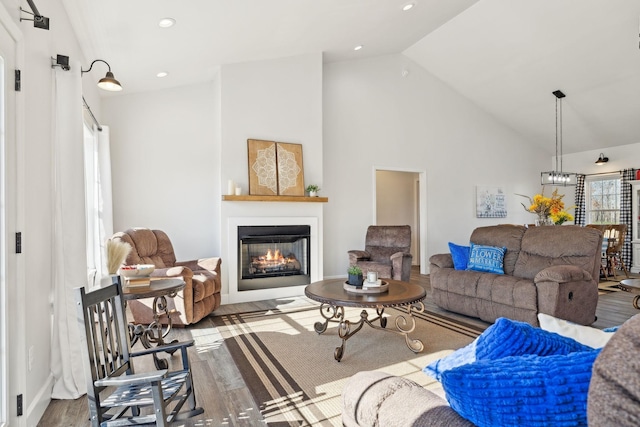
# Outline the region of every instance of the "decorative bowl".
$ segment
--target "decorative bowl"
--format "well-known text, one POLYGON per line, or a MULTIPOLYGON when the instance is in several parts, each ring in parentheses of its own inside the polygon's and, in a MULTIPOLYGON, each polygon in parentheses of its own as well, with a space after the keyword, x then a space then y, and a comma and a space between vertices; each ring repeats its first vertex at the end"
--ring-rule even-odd
POLYGON ((151 264, 139 264, 135 265, 128 265, 120 267, 120 274, 125 277, 129 278, 142 277, 146 277, 150 275, 155 269, 155 265, 151 264))

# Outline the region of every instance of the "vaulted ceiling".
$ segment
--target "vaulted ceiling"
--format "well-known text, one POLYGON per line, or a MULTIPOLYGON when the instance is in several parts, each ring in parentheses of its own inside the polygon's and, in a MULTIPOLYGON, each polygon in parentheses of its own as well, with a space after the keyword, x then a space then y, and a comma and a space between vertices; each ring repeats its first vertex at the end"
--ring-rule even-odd
POLYGON ((501 122, 549 152, 554 152, 555 116, 555 98, 551 93, 559 88, 567 95, 563 102, 563 136, 564 154, 640 142, 640 0, 241 0, 112 0, 108 1, 62 0, 87 59, 106 59, 127 93, 160 89, 211 80, 221 64, 261 60, 321 52, 325 62, 349 60, 393 53, 403 53, 501 122), (167 17, 175 19, 176 23, 172 28, 159 28, 158 21, 167 17), (402 7, 410 2, 416 4, 410 11, 403 11, 402 7), (163 78, 155 77, 161 70, 169 74, 163 78))

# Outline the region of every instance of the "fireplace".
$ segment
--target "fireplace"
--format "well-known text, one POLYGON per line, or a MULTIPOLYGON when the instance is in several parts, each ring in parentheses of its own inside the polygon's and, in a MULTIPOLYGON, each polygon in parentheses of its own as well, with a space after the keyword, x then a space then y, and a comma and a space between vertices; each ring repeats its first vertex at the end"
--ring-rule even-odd
POLYGON ((247 291, 305 285, 311 283, 310 226, 306 225, 257 225, 255 226, 238 226, 237 233, 237 254, 238 258, 237 269, 237 279, 238 291, 247 291))

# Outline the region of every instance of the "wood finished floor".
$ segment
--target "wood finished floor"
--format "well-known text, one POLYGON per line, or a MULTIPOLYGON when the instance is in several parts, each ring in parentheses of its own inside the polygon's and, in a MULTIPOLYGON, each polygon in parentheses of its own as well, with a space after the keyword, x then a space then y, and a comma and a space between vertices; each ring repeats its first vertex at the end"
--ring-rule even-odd
MULTIPOLYGON (((204 415, 173 425, 186 427, 219 426, 231 427, 238 426, 250 427, 266 425, 258 409, 259 405, 252 397, 247 388, 240 373, 225 346, 221 344, 211 320, 205 319, 195 325, 184 329, 175 329, 172 333, 176 339, 190 339, 194 336, 198 336, 198 341, 209 340, 212 351, 192 351, 190 355, 196 389, 197 402, 205 409, 204 415)), ((89 425, 86 396, 73 400, 52 400, 38 425, 40 427, 72 427, 89 425)), ((612 292, 598 302, 597 319, 593 327, 604 328, 621 324, 638 312, 632 305, 633 295, 623 292, 612 292)), ((284 308, 313 302, 300 298, 287 298, 283 299, 225 305, 216 310, 214 315, 220 315, 278 308, 284 308)), ((442 310, 431 301, 428 293, 425 302, 427 310, 446 314, 463 322, 484 327, 489 326, 486 322, 442 310)), ((420 275, 418 268, 414 266, 410 281, 429 289, 429 276, 420 275)))

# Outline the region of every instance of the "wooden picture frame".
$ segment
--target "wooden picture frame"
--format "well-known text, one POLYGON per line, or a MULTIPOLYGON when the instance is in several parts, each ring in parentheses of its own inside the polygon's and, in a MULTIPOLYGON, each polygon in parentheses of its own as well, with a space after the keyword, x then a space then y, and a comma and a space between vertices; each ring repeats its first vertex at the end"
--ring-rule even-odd
POLYGON ((276 160, 276 143, 272 141, 267 141, 248 139, 248 158, 249 180, 249 195, 278 195, 276 160))
POLYGON ((278 180, 278 194, 292 196, 304 196, 305 192, 304 182, 303 167, 302 145, 290 143, 277 143, 276 151, 278 180))
POLYGON ((277 195, 304 196, 304 184, 302 144, 282 143, 271 141, 248 139, 249 195, 277 195))

